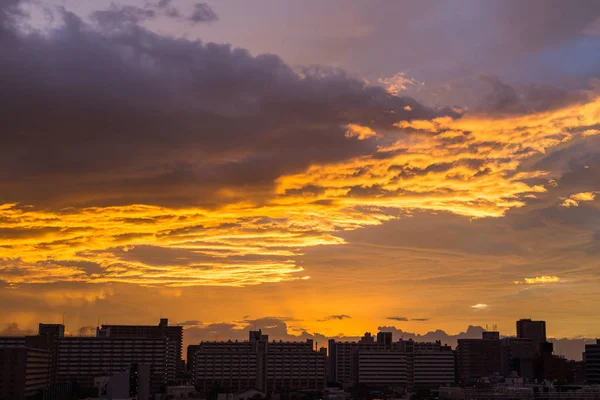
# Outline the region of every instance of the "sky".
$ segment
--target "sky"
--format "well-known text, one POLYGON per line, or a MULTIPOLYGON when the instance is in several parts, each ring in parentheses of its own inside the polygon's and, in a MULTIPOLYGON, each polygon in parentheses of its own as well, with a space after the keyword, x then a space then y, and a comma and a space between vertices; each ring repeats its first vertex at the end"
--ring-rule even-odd
POLYGON ((496 325, 503 335, 515 334, 515 321, 521 318, 546 319, 549 337, 579 339, 600 336, 600 71, 600 1, 580 1, 577 8, 562 1, 390 1, 172 0, 0 0, 0 307, 0 325, 8 332, 35 330, 38 322, 64 322, 72 334, 87 332, 99 323, 156 323, 161 316, 185 325, 188 342, 244 336, 250 328, 265 328, 275 338, 360 337, 365 331, 392 330, 399 336, 480 334, 476 327, 496 325))

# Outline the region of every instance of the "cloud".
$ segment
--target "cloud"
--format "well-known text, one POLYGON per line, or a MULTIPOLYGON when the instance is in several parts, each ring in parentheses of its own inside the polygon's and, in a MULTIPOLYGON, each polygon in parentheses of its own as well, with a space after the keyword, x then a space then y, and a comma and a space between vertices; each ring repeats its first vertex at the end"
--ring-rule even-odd
POLYGON ((481 310, 489 308, 487 304, 479 303, 471 306, 470 307, 476 310, 481 310))
POLYGON ((175 323, 175 325, 186 326, 196 326, 203 325, 201 321, 197 320, 186 320, 188 321, 179 322, 175 323))
POLYGON ((570 199, 565 199, 561 204, 562 207, 570 208, 571 207, 578 207, 579 205, 579 203, 573 199, 568 198, 570 199))
POLYGON ((431 320, 428 318, 411 318, 411 321, 420 322, 425 322, 431 320))
POLYGON ((406 317, 397 316, 394 316, 390 317, 386 317, 386 319, 391 320, 403 322, 408 321, 410 320, 406 317))
POLYGON ((571 207, 578 207, 580 202, 585 201, 591 201, 595 200, 596 196, 596 192, 583 192, 579 193, 573 194, 568 198, 564 200, 561 204, 562 207, 570 208, 571 207))
POLYGON ((202 22, 212 22, 218 20, 218 16, 216 14, 208 4, 204 3, 198 3, 194 5, 194 9, 189 19, 195 23, 202 22))
POLYGON ((340 320, 351 319, 351 316, 344 314, 341 314, 337 315, 331 315, 317 321, 319 322, 323 322, 335 320, 340 320))
MULTIPOLYGON (((126 283, 150 286, 244 286, 302 280, 309 277, 297 260, 309 247, 345 245, 348 232, 389 222, 408 212, 450 213, 471 218, 501 217, 548 192, 550 175, 546 168, 531 166, 531 161, 578 140, 591 140, 582 133, 596 128, 600 99, 533 108, 528 114, 469 112, 426 107, 411 98, 396 96, 332 68, 314 67, 296 71, 274 55, 252 56, 245 50, 156 34, 139 25, 150 15, 137 10, 113 9, 125 15, 125 23, 116 30, 89 25, 66 10, 61 13, 64 25, 40 35, 23 33, 13 24, 16 2, 2 8, 2 23, 0 71, 9 83, 0 94, 0 104, 8 117, 0 142, 0 169, 12 171, 0 177, 0 235, 3 239, 0 279, 10 285, 59 282, 126 283)), ((172 4, 162 1, 150 7, 160 14, 172 4)), ((491 108, 503 108, 502 92, 491 108)), ((508 90, 495 80, 499 91, 508 90)))
POLYGON ((360 140, 363 140, 373 136, 377 136, 377 133, 370 128, 366 126, 362 126, 354 124, 348 124, 346 134, 345 132, 346 137, 351 138, 355 137, 360 140))
POLYGON ((518 284, 526 284, 530 285, 534 284, 542 284, 557 283, 561 281, 561 280, 562 279, 557 276, 551 275, 542 275, 544 276, 539 276, 531 278, 526 278, 525 277, 523 281, 516 281, 513 283, 518 284))
POLYGON ((584 193, 579 193, 571 195, 571 199, 578 201, 592 201, 596 198, 596 193, 590 192, 582 192, 584 193))
POLYGON ((415 79, 407 78, 405 72, 400 72, 390 77, 383 78, 379 78, 378 81, 381 85, 385 87, 388 92, 392 95, 399 95, 403 91, 407 90, 411 86, 419 84, 415 79))
POLYGON ((201 3, 195 4, 190 15, 185 17, 179 8, 173 6, 171 1, 160 0, 158 3, 147 2, 143 7, 139 7, 131 5, 118 5, 112 2, 108 9, 95 11, 89 16, 92 20, 104 29, 113 30, 119 30, 138 25, 158 17, 164 17, 180 21, 185 20, 190 21, 195 24, 200 23, 212 22, 218 20, 218 17, 211 7, 205 3, 201 3))

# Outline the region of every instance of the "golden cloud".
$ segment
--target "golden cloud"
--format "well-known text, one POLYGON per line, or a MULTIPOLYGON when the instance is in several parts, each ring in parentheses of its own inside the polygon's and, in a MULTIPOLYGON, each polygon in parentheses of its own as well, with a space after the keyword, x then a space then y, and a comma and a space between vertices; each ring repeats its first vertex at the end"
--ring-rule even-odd
MULTIPOLYGON (((523 206, 527 200, 547 190, 543 185, 529 183, 532 178, 544 178, 551 187, 552 178, 547 171, 521 169, 522 162, 559 145, 584 138, 584 133, 600 120, 600 98, 586 104, 553 111, 514 117, 494 117, 466 114, 459 119, 439 118, 432 121, 399 122, 394 130, 378 136, 372 128, 361 125, 348 125, 348 132, 360 139, 374 137, 380 145, 374 154, 337 163, 313 165, 302 173, 280 176, 273 191, 265 191, 262 204, 242 202, 213 209, 189 208, 178 209, 137 204, 114 207, 96 207, 50 211, 13 204, 0 205, 0 279, 10 285, 71 281, 76 282, 118 282, 175 287, 204 285, 243 286, 308 278, 295 260, 305 249, 316 246, 344 245, 340 232, 381 224, 415 210, 443 211, 474 218, 501 217, 510 209, 523 206)), ((579 193, 565 200, 568 205, 593 199, 594 193, 579 193)))
POLYGON ((527 284, 529 285, 542 284, 557 283, 561 281, 561 280, 562 279, 557 276, 551 275, 544 275, 542 276, 530 278, 526 278, 525 277, 523 281, 514 281, 515 284, 527 284))
POLYGON ((596 193, 594 192, 584 192, 580 193, 574 194, 568 198, 564 200, 561 204, 561 206, 569 208, 572 207, 577 207, 579 206, 579 202, 586 201, 592 201, 596 198, 596 193))
POLYGON ((361 140, 366 139, 370 137, 377 136, 377 133, 367 126, 363 126, 355 124, 350 124, 346 126, 347 130, 345 134, 348 138, 355 137, 361 140))

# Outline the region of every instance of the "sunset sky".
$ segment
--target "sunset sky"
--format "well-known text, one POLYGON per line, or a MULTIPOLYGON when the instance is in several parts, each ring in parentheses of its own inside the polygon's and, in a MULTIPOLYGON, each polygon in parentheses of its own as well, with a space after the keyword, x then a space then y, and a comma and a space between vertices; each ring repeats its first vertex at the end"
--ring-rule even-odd
POLYGON ((72 334, 99 323, 157 323, 160 316, 186 325, 194 339, 222 339, 254 326, 273 330, 272 337, 355 336, 384 326, 422 334, 439 328, 454 335, 473 325, 497 324, 502 334, 514 334, 517 318, 545 319, 550 337, 600 337, 600 1, 551 1, 217 0, 200 3, 196 0, 0 0, 0 329, 32 331, 39 322, 62 322, 72 334))

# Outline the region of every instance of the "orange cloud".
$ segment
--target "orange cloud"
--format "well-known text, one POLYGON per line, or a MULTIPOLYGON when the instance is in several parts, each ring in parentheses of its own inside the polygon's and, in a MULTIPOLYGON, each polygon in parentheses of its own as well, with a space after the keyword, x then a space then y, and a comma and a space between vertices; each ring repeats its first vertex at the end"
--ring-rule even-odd
POLYGON ((528 285, 556 283, 560 282, 561 280, 562 279, 557 276, 551 275, 544 275, 542 276, 530 278, 526 278, 525 277, 523 281, 516 281, 513 283, 518 284, 528 284, 528 285))
POLYGON ((346 137, 355 137, 361 140, 366 139, 370 137, 377 136, 377 133, 367 126, 363 126, 354 124, 347 125, 346 137))
MULTIPOLYGON (((49 211, 13 204, 0 205, 0 279, 10 285, 71 281, 78 282, 117 282, 174 287, 206 285, 223 286, 244 286, 309 278, 296 260, 307 247, 344 245, 341 232, 377 225, 417 210, 444 211, 472 218, 501 217, 510 209, 523 206, 528 199, 546 191, 555 178, 548 171, 520 169, 525 160, 568 142, 579 140, 600 119, 600 98, 583 105, 518 117, 493 117, 467 114, 457 119, 445 117, 427 121, 400 122, 395 130, 378 136, 372 128, 358 124, 348 126, 349 136, 361 139, 373 136, 379 145, 373 154, 336 163, 312 165, 302 173, 281 176, 272 191, 264 191, 262 203, 240 202, 214 209, 161 207, 136 204, 117 207, 95 207, 49 211), (533 178, 546 180, 547 185, 530 183, 533 178)), ((594 199, 595 192, 574 194, 563 202, 566 207, 594 199)))

